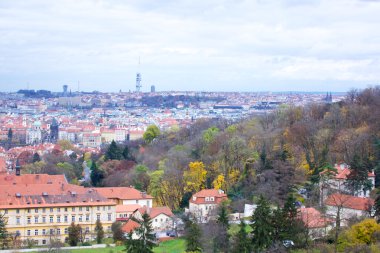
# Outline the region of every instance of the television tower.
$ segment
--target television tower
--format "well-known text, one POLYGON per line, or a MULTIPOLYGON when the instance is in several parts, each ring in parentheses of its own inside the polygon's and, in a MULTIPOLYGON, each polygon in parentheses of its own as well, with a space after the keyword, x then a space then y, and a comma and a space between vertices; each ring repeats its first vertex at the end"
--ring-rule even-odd
MULTIPOLYGON (((141 83, 142 77, 141 78, 141 73, 137 72, 136 77, 136 91, 137 93, 140 92, 141 87, 142 87, 141 83)), ((139 58, 139 67, 140 65, 140 56, 139 58)))

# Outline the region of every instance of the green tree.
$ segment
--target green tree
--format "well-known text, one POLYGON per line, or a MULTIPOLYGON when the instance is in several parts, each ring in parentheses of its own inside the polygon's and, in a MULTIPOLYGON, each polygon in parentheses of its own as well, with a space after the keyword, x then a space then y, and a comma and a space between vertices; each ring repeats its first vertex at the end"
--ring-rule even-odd
POLYGON ((138 220, 134 219, 133 220, 139 223, 139 227, 138 227, 133 231, 136 235, 138 239, 133 239, 132 236, 132 232, 127 236, 125 244, 127 253, 153 253, 152 249, 155 244, 154 242, 155 240, 155 236, 153 232, 152 226, 152 222, 150 216, 146 213, 145 212, 142 216, 142 220, 138 220))
POLYGON ((203 132, 203 137, 202 135, 203 141, 205 141, 206 143, 210 143, 215 139, 216 135, 220 132, 220 129, 214 126, 209 128, 203 132))
POLYGON ((97 244, 100 244, 102 241, 104 237, 104 232, 102 224, 99 219, 97 219, 95 229, 96 234, 96 238, 97 244))
POLYGON ((150 143, 161 134, 160 130, 159 129, 156 125, 149 125, 147 129, 143 135, 143 139, 148 143, 150 143))
POLYGON ((186 252, 200 252, 202 251, 202 247, 201 240, 202 234, 201 229, 198 224, 190 220, 187 220, 185 224, 185 232, 186 248, 186 252))
POLYGON ((269 203, 263 196, 260 196, 259 201, 258 199, 257 207, 251 218, 252 224, 251 223, 252 231, 252 242, 253 248, 256 252, 260 252, 268 247, 272 244, 273 240, 273 227, 271 223, 271 219, 272 213, 269 203))
POLYGON ((97 167, 95 160, 93 160, 91 166, 90 171, 91 169, 91 175, 90 175, 93 187, 94 186, 101 186, 103 178, 104 178, 104 172, 97 167))
POLYGON ((73 221, 68 229, 68 242, 70 246, 77 246, 79 241, 81 230, 80 224, 76 225, 75 225, 73 221))
POLYGON ((371 181, 368 178, 368 173, 370 168, 367 167, 371 166, 369 162, 360 158, 356 153, 353 157, 352 161, 350 164, 350 173, 347 177, 347 185, 349 189, 350 189, 352 193, 362 190, 367 191, 371 189, 372 185, 371 181))
POLYGON ((121 149, 118 146, 114 140, 113 139, 105 154, 105 160, 121 160, 123 158, 123 154, 121 149))
POLYGON ((230 248, 229 241, 230 237, 228 233, 229 228, 228 209, 227 204, 228 203, 224 202, 218 207, 218 211, 217 222, 218 227, 216 235, 213 240, 214 240, 213 246, 214 250, 214 252, 229 252, 229 246, 230 248))
POLYGON ((122 230, 122 226, 123 224, 121 222, 118 221, 114 222, 111 226, 111 230, 113 234, 113 239, 115 242, 118 241, 123 241, 124 239, 124 234, 122 230))
POLYGON ((233 253, 250 253, 251 251, 251 246, 246 229, 246 224, 245 226, 244 220, 241 220, 239 226, 239 230, 235 237, 234 238, 234 244, 232 250, 233 253))
POLYGON ((33 163, 41 161, 40 155, 38 153, 34 153, 33 158, 32 162, 33 160, 33 163))
POLYGON ((128 145, 126 145, 123 150, 122 153, 123 158, 126 160, 134 160, 130 151, 128 145))
POLYGON ((1 249, 5 249, 8 248, 9 236, 8 232, 6 228, 6 223, 5 214, 1 214, 0 212, 0 245, 1 249))
POLYGON ((374 208, 375 210, 375 216, 377 220, 378 223, 380 223, 380 191, 378 188, 377 190, 375 202, 374 208))
MULTIPOLYGON (((305 228, 303 223, 297 216, 298 213, 296 205, 296 200, 293 194, 289 194, 284 205, 284 207, 282 210, 282 214, 283 226, 282 233, 280 239, 283 240, 290 240, 294 241, 297 245, 301 245, 301 236, 305 234, 304 231, 305 228)), ((276 217, 273 218, 276 219, 276 217)))

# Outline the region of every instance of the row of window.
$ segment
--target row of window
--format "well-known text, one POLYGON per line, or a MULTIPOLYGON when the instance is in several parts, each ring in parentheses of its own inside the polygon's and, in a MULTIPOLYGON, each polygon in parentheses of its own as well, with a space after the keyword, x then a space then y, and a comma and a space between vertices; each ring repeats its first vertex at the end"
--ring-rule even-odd
MULTIPOLYGON (((64 222, 66 223, 69 222, 69 217, 70 216, 66 215, 62 217, 60 216, 56 216, 56 220, 54 220, 54 216, 49 216, 49 223, 53 223, 55 222, 59 223, 64 222)), ((35 216, 34 219, 34 223, 46 223, 47 221, 47 217, 43 215, 41 220, 39 216, 35 216)), ((90 220, 90 215, 88 214, 84 215, 86 216, 80 215, 78 217, 78 222, 82 222, 84 221, 89 222, 90 220)), ((70 222, 76 222, 76 216, 72 214, 70 222)), ((112 220, 112 214, 110 213, 108 213, 107 218, 108 222, 112 220)), ((21 224, 21 217, 16 217, 16 224, 21 224)), ((31 224, 33 219, 31 218, 33 217, 27 217, 27 224, 31 224)), ((97 214, 97 220, 99 220, 101 219, 101 215, 99 214, 97 214)))
MULTIPOLYGON (((46 213, 48 209, 49 209, 50 212, 54 212, 55 209, 57 213, 58 212, 62 212, 60 211, 68 212, 69 210, 69 208, 62 208, 58 207, 59 208, 35 208, 34 210, 34 213, 40 213, 38 212, 46 213)), ((83 210, 90 211, 90 207, 88 206, 84 207, 74 207, 70 208, 71 209, 70 212, 75 212, 76 210, 81 211, 85 211, 83 210)), ((111 206, 106 206, 100 207, 102 206, 97 206, 96 210, 99 211, 102 209, 103 211, 110 210, 111 210, 111 206)), ((26 213, 32 213, 33 211, 32 211, 33 209, 27 209, 26 213)), ((15 209, 17 215, 18 214, 20 213, 20 209, 15 209)), ((4 210, 5 214, 8 214, 8 209, 4 210)))

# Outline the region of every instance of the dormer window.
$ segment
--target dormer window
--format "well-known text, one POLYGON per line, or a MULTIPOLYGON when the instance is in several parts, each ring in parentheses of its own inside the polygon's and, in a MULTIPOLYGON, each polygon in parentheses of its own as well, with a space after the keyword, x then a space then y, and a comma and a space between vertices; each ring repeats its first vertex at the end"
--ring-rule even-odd
POLYGON ((210 201, 214 201, 214 197, 210 197, 210 201))
POLYGON ((205 199, 206 203, 208 201, 210 201, 209 197, 206 197, 205 199))

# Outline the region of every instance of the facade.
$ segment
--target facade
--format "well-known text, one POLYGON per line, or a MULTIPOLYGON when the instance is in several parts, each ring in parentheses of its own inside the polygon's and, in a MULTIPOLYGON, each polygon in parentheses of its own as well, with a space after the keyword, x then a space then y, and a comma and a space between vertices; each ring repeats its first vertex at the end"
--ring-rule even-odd
POLYGON ((373 205, 374 207, 374 201, 369 198, 365 198, 348 195, 336 193, 329 196, 328 197, 325 202, 326 208, 326 213, 328 217, 335 219, 338 214, 341 218, 341 223, 343 226, 348 224, 348 219, 356 217, 371 217, 374 212, 373 205))
POLYGON ((83 136, 82 141, 82 145, 86 147, 88 147, 95 148, 100 147, 101 143, 101 134, 99 133, 84 133, 83 136))
POLYGON ((146 207, 151 208, 153 203, 153 197, 149 195, 144 192, 141 192, 131 187, 104 187, 100 188, 96 188, 97 191, 103 196, 104 196, 118 205, 130 205, 137 204, 141 206, 142 207, 146 207))
POLYGON ((165 206, 163 207, 155 207, 151 208, 145 207, 140 208, 133 213, 133 217, 134 217, 139 220, 141 220, 144 213, 148 214, 152 220, 152 227, 155 232, 173 230, 174 228, 174 215, 170 209, 170 208, 165 206))
POLYGON ((115 203, 102 196, 94 190, 74 185, 68 184, 64 176, 51 176, 44 174, 37 174, 33 175, 5 175, 0 177, 0 211, 5 214, 8 232, 15 235, 18 235, 21 240, 29 239, 33 239, 37 245, 47 245, 52 238, 65 241, 68 235, 68 229, 71 223, 80 224, 83 230, 83 239, 87 241, 93 240, 95 236, 94 231, 96 220, 101 220, 106 234, 111 233, 111 225, 115 220, 115 203))
POLYGON ((217 206, 222 202, 227 199, 227 195, 222 190, 210 189, 205 189, 197 193, 192 196, 189 202, 189 208, 188 212, 199 222, 204 223, 209 221, 215 214, 217 206))
POLYGON ((29 144, 37 144, 41 143, 42 139, 42 133, 41 126, 41 122, 37 121, 36 121, 31 128, 27 129, 26 136, 26 143, 29 144))

